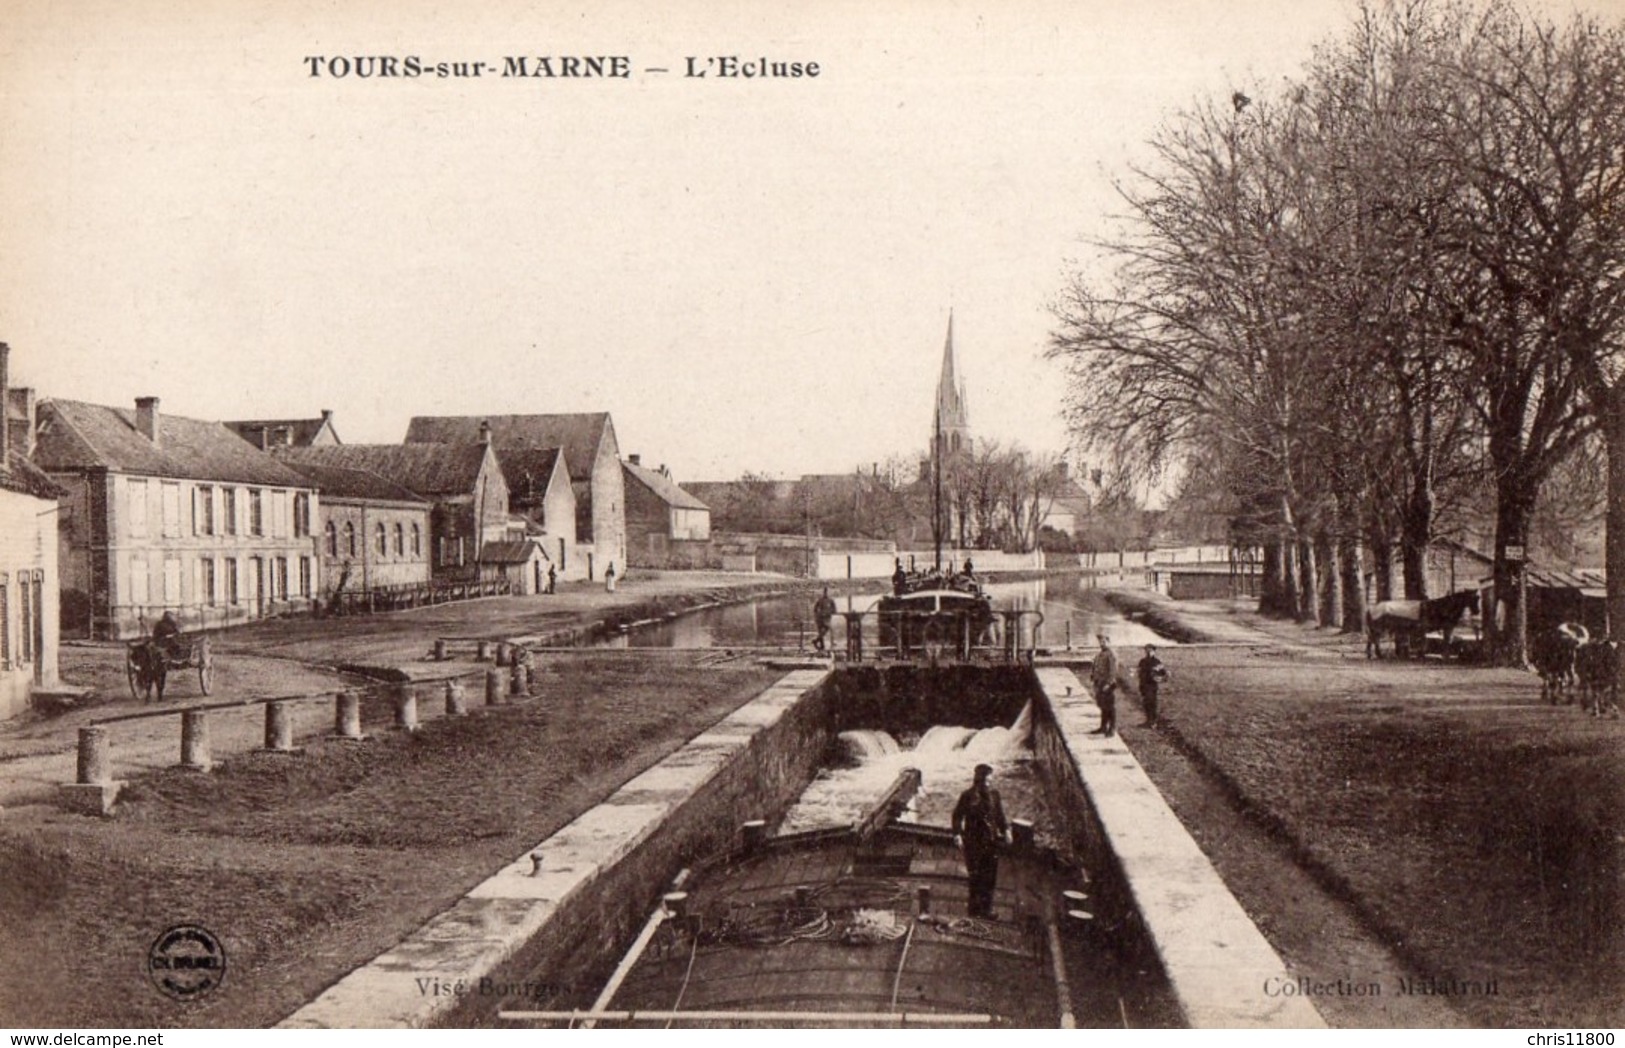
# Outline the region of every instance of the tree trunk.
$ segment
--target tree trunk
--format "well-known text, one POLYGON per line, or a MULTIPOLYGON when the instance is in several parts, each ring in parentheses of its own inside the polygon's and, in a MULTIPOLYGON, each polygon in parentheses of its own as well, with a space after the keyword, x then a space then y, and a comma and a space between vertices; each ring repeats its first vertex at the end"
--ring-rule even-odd
POLYGON ((1352 535, 1339 539, 1342 600, 1342 630, 1346 633, 1363 633, 1365 604, 1362 571, 1362 553, 1360 541, 1352 535))
POLYGON ((1324 532, 1317 536, 1315 548, 1316 558, 1321 567, 1319 592, 1321 625, 1340 629, 1343 624, 1343 615, 1340 566, 1337 547, 1324 532))
POLYGON ((1297 544, 1300 569, 1300 583, 1298 607, 1298 617, 1300 621, 1313 623, 1318 627, 1321 623, 1318 595, 1319 585, 1319 566, 1316 561, 1314 544, 1306 537, 1300 539, 1297 544))
POLYGON ((1528 525, 1535 499, 1535 492, 1524 490, 1527 486, 1513 479, 1497 485, 1497 513, 1493 568, 1495 609, 1486 618, 1486 628, 1493 660, 1501 665, 1523 665, 1527 662, 1528 644, 1526 633, 1527 624, 1519 590, 1520 573, 1528 569, 1528 525), (1522 562, 1513 562, 1506 558, 1507 545, 1522 546, 1522 562))
POLYGON ((1259 613, 1270 615, 1282 615, 1287 604, 1282 595, 1285 583, 1284 556, 1284 546, 1278 538, 1272 536, 1265 541, 1263 548, 1263 561, 1260 585, 1259 613))
MULTIPOLYGON (((1625 384, 1616 383, 1601 400, 1602 425, 1608 457, 1607 503, 1605 527, 1606 606, 1609 634, 1612 638, 1616 627, 1625 633, 1625 384)), ((1616 658, 1616 680, 1621 694, 1625 694, 1625 658, 1616 658)))
POLYGON ((1430 485, 1423 479, 1418 479, 1405 506, 1401 537, 1401 552, 1404 592, 1405 600, 1423 600, 1428 598, 1426 572, 1426 558, 1431 536, 1433 501, 1430 485))
POLYGON ((1373 538, 1371 546, 1375 584, 1374 589, 1374 601, 1379 602, 1393 600, 1392 543, 1385 537, 1373 538))

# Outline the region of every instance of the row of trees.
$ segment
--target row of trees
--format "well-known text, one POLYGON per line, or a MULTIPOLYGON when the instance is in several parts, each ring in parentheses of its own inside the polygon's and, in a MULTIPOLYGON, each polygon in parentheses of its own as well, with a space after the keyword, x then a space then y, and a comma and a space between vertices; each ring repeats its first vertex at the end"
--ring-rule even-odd
MULTIPOLYGON (((895 456, 885 464, 847 474, 804 477, 793 482, 748 473, 719 492, 709 492, 716 527, 729 530, 888 540, 909 547, 933 542, 933 506, 936 475, 932 466, 895 456)), ((940 510, 944 544, 963 548, 1029 551, 1038 547, 1041 529, 1067 479, 1057 456, 981 439, 971 447, 943 458, 940 510)))
POLYGON ((1119 187, 1129 207, 1123 234, 1104 243, 1114 264, 1109 275, 1076 272, 1059 298, 1050 351, 1070 367, 1069 423, 1085 442, 1139 477, 1177 466, 1226 499, 1239 541, 1265 546, 1264 610, 1358 628, 1363 564, 1375 566, 1378 599, 1400 594, 1388 567, 1397 548, 1404 596, 1425 598, 1424 552, 1441 524, 1482 517, 1493 530, 1496 590, 1504 614, 1487 616, 1494 645, 1506 656, 1522 650, 1512 548, 1527 547, 1543 502, 1583 509, 1603 492, 1582 482, 1606 456, 1609 480, 1608 559, 1612 621, 1625 621, 1625 205, 1625 35, 1582 17, 1558 27, 1496 0, 1482 6, 1420 0, 1362 8, 1351 31, 1319 48, 1301 76, 1277 90, 1236 93, 1175 116, 1153 140, 1154 159, 1119 187), (1579 486, 1553 485, 1557 476, 1581 478, 1579 486))

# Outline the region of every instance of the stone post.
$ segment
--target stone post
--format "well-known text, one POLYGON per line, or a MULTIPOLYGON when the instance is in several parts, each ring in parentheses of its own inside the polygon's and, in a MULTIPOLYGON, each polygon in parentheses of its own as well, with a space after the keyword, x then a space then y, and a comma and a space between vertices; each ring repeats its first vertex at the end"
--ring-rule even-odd
POLYGON ((411 732, 416 731, 419 725, 417 699, 417 695, 414 689, 408 685, 399 685, 396 692, 396 709, 397 727, 404 731, 411 732))
POLYGON ((100 785, 111 781, 109 755, 110 742, 107 729, 102 726, 92 725, 79 729, 77 776, 77 783, 84 785, 100 785))
POLYGON ((477 642, 477 660, 481 662, 489 661, 491 657, 491 641, 482 639, 477 642))
POLYGON ((523 694, 525 689, 524 672, 524 667, 518 663, 514 663, 511 668, 510 679, 510 695, 519 696, 523 694))
POLYGON ((192 770, 207 771, 212 765, 207 717, 206 711, 199 709, 189 709, 182 712, 181 766, 192 770))
POLYGON ((445 661, 447 658, 447 645, 445 639, 436 639, 434 643, 433 656, 435 661, 445 661))
POLYGON ((467 708, 465 693, 462 684, 454 681, 448 681, 445 686, 445 712, 447 716, 462 716, 466 714, 467 708))
POLYGON ((510 649, 509 644, 505 641, 498 641, 496 647, 495 663, 499 666, 505 666, 509 664, 510 660, 510 649))
POLYGON ((292 726, 291 703, 286 700, 275 700, 265 703, 265 725, 264 748, 269 751, 283 753, 294 752, 292 726))
POLYGON ((341 738, 357 740, 362 738, 359 694, 353 691, 341 691, 335 695, 335 734, 341 738))
POLYGON ((503 704, 504 700, 501 673, 495 669, 486 671, 485 688, 485 700, 487 706, 498 706, 503 704))

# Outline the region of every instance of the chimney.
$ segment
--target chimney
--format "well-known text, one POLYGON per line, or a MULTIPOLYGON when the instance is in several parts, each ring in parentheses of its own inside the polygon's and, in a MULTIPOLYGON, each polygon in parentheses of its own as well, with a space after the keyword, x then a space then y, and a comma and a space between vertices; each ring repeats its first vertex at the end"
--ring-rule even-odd
POLYGON ((332 409, 321 409, 320 414, 323 422, 330 424, 334 413, 332 409))
POLYGON ((9 451, 10 447, 9 428, 10 399, 9 386, 9 345, 0 341, 0 477, 9 473, 9 451))
POLYGON ((669 470, 663 462, 659 467, 658 472, 663 476, 669 479, 671 475, 669 470))
MULTIPOLYGON (((12 448, 25 458, 31 457, 35 450, 37 438, 37 402, 36 391, 30 387, 9 389, 10 403, 17 415, 16 424, 10 427, 9 437, 12 448)), ((0 396, 0 405, 7 402, 0 396)))
POLYGON ((294 433, 292 427, 281 427, 279 431, 281 439, 280 443, 284 446, 290 447, 294 446, 294 433))
POLYGON ((637 453, 629 454, 628 459, 629 463, 634 466, 641 466, 641 456, 638 452, 637 453))
POLYGON ((136 428, 155 445, 160 444, 159 429, 159 397, 148 397, 136 398, 136 428))
POLYGON ((491 427, 488 420, 482 420, 479 429, 479 443, 486 446, 490 445, 492 434, 491 427))

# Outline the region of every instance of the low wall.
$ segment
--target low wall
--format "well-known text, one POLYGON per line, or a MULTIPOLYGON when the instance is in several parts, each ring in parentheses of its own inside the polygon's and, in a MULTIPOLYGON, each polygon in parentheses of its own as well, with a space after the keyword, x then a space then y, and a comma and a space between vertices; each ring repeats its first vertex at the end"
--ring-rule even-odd
POLYGON ((1325 1023, 1306 997, 1270 995, 1265 988, 1291 982, 1287 967, 1242 908, 1120 738, 1091 735, 1100 713, 1083 682, 1069 669, 1045 667, 1034 671, 1044 701, 1035 717, 1035 753, 1065 839, 1078 849, 1086 867, 1102 872, 1092 886, 1097 906, 1115 919, 1129 921, 1138 933, 1128 940, 1143 942, 1162 970, 1186 1023, 1193 1028, 1279 1027, 1316 1029, 1325 1023))
POLYGON ((383 1028, 492 1025, 499 1009, 544 1007, 555 999, 576 997, 586 990, 560 973, 587 973, 611 965, 680 868, 698 858, 726 849, 742 821, 778 814, 807 786, 828 744, 832 717, 827 669, 794 671, 487 880, 390 951, 344 977, 279 1025, 296 1028, 383 1028), (536 852, 543 864, 533 873, 536 852))

